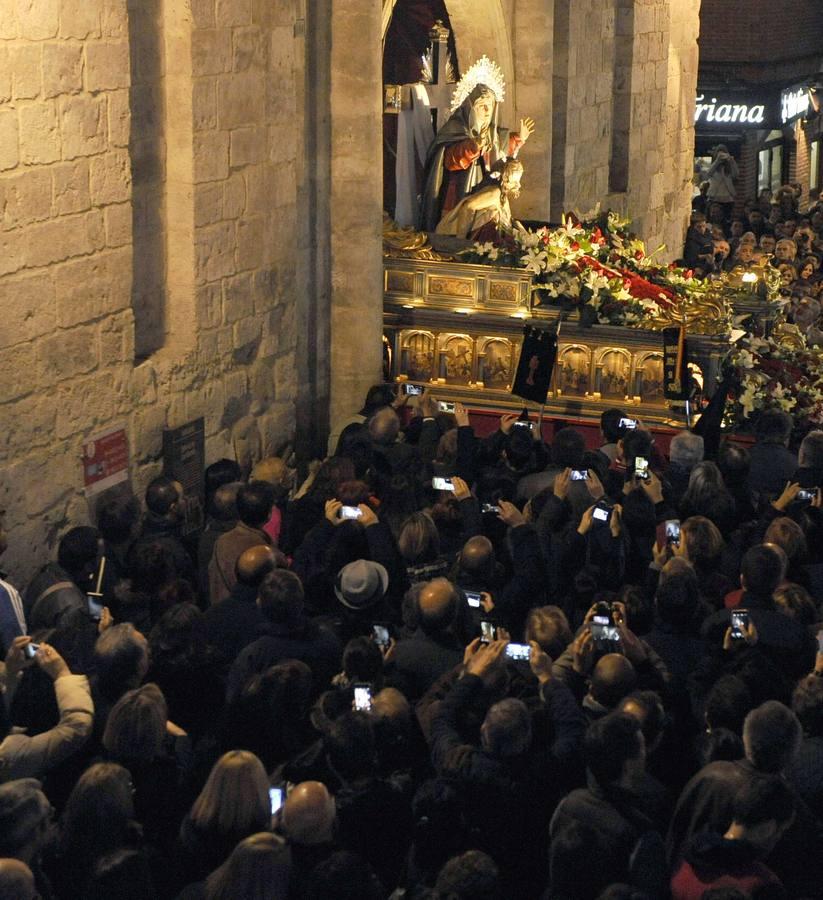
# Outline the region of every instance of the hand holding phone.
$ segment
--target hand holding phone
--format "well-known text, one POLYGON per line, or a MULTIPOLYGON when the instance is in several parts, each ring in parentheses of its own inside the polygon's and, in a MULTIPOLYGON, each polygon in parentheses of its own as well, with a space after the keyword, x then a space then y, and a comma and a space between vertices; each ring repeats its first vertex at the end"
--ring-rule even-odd
POLYGON ((573 481, 587 481, 589 477, 589 474, 588 470, 576 469, 571 469, 570 480, 573 481))
POLYGON ((528 662, 530 657, 531 647, 527 644, 510 643, 506 645, 505 657, 514 661, 523 661, 528 662))
POLYGON ((38 650, 40 649, 40 644, 30 642, 24 646, 23 650, 25 655, 28 659, 34 659, 38 650))
POLYGON ((442 412, 450 413, 454 413, 455 409, 455 403, 447 401, 438 401, 438 409, 442 412))
POLYGON ((490 621, 486 620, 482 620, 480 624, 481 628, 481 643, 487 644, 490 643, 496 639, 496 630, 494 624, 490 621))
POLYGON ((735 610, 731 612, 731 638, 737 640, 745 640, 747 636, 749 625, 749 615, 747 610, 735 610))
POLYGON ((390 636, 387 626, 376 624, 372 628, 374 641, 383 649, 387 648, 390 643, 390 636))
POLYGON ((679 546, 680 542, 680 520, 667 520, 665 523, 665 536, 667 545, 679 546))
POLYGON ((455 488, 451 478, 435 476, 432 480, 432 487, 436 490, 454 492, 455 488))
POLYGON ((640 456, 636 456, 634 464, 634 476, 639 479, 646 481, 649 481, 649 463, 647 459, 640 456))

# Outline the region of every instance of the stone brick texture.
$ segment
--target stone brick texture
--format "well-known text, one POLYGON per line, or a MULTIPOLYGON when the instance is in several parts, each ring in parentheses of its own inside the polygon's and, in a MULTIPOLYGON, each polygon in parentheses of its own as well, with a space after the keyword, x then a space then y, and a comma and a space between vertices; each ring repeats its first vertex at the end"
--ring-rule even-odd
MULTIPOLYGON (((91 434, 124 422, 130 439, 132 483, 138 494, 159 470, 162 430, 205 416, 207 462, 234 454, 233 426, 254 419, 267 453, 294 435, 316 449, 325 444, 324 416, 335 423, 358 408, 367 386, 380 378, 382 299, 380 139, 382 116, 379 45, 391 1, 335 0, 330 13, 311 0, 0 0, 0 374, 0 502, 11 537, 6 562, 19 585, 52 553, 63 530, 91 518, 82 485, 81 452, 91 434)), ((530 185, 523 210, 544 219, 557 210, 608 205, 633 213, 650 246, 666 242, 675 256, 689 209, 699 0, 471 0, 455 0, 450 9, 464 66, 485 52, 498 56, 508 76, 506 124, 533 114, 540 128, 523 151, 530 185), (627 191, 608 193, 617 156, 624 160, 627 191)))
POLYGON ((254 415, 268 451, 293 436, 296 387, 295 328, 271 328, 271 323, 294 323, 296 254, 287 237, 296 217, 295 163, 300 129, 294 125, 294 70, 303 42, 295 38, 296 3, 254 3, 250 0, 199 0, 193 4, 189 58, 175 59, 175 69, 190 73, 191 114, 167 104, 166 49, 172 39, 160 0, 39 0, 0 4, 0 342, 0 508, 5 509, 11 544, 6 559, 16 583, 23 585, 36 564, 53 557, 56 542, 67 527, 92 519, 83 491, 81 459, 86 438, 121 421, 129 433, 132 482, 138 493, 160 469, 162 429, 205 415, 208 461, 232 454, 231 426, 243 416, 254 415), (191 247, 189 298, 179 336, 168 281, 179 269, 168 264, 168 248, 191 247), (191 208, 189 219, 170 208, 166 171, 170 152, 190 187, 174 200, 191 208))

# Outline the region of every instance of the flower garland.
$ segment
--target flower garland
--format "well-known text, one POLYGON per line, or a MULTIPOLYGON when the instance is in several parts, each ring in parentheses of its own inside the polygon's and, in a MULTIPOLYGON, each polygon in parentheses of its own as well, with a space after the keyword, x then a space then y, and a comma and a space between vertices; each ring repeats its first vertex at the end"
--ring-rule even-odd
POLYGON ((596 220, 584 223, 572 215, 564 215, 562 227, 512 231, 498 243, 477 243, 460 255, 467 261, 523 268, 532 273, 533 302, 535 306, 556 305, 569 309, 579 308, 582 322, 642 327, 644 320, 658 315, 681 297, 708 290, 703 282, 694 279, 692 272, 656 263, 653 255, 647 255, 643 241, 628 232, 629 221, 610 211, 600 215, 596 220))
POLYGON ((785 335, 762 337, 749 334, 738 342, 729 354, 728 361, 738 385, 737 396, 727 404, 727 412, 736 423, 750 425, 759 413, 773 408, 791 413, 799 433, 823 425, 823 353, 818 349, 810 348, 801 334, 797 331, 788 342, 785 335))

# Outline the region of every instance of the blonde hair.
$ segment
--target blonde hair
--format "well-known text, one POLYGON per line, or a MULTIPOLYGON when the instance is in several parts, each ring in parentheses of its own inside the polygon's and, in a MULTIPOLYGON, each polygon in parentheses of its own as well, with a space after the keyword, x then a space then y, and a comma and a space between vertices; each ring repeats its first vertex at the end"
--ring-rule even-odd
POLYGON ((291 862, 291 852, 284 838, 269 832, 253 834, 239 843, 225 862, 206 879, 204 894, 207 900, 236 900, 239 896, 245 900, 287 900, 291 862))
POLYGON ((160 689, 155 683, 149 683, 126 693, 117 701, 108 716, 102 742, 105 749, 117 759, 133 762, 150 762, 161 754, 166 734, 167 716, 167 704, 160 689))
POLYGON ((201 828, 215 828, 222 832, 235 832, 263 830, 270 823, 269 779, 263 766, 256 754, 243 750, 234 750, 226 753, 215 763, 202 790, 192 806, 190 817, 193 824, 201 828))
POLYGON ((438 558, 440 550, 440 542, 438 530, 431 516, 425 512, 419 511, 411 514, 403 523, 397 541, 399 551, 405 562, 409 565, 422 562, 432 562, 438 558))

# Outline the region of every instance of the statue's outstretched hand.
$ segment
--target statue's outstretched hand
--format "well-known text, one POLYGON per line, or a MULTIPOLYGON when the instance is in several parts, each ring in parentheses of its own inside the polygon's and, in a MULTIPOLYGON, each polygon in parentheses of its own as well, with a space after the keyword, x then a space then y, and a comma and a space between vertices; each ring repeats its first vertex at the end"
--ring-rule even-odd
POLYGON ((524 143, 535 130, 535 120, 529 116, 520 120, 519 136, 524 143))

